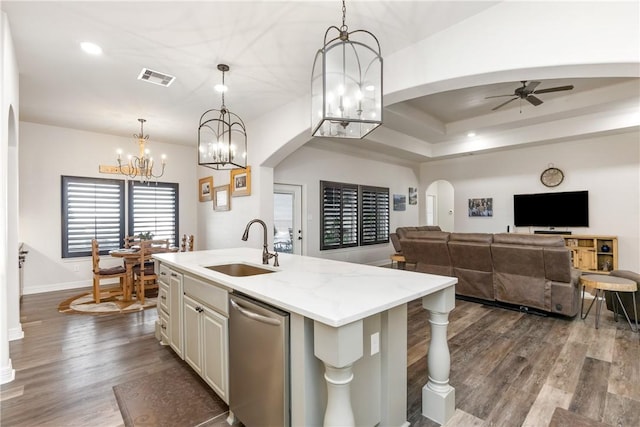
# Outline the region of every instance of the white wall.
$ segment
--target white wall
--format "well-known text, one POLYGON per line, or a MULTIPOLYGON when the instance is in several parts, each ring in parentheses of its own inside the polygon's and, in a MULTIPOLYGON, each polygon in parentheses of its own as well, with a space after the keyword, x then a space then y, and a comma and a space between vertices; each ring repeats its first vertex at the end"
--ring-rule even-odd
POLYGON ((9 353, 9 340, 23 336, 19 316, 19 305, 18 300, 19 288, 17 270, 17 250, 18 246, 17 235, 13 229, 17 220, 15 203, 17 196, 15 189, 15 175, 18 170, 14 167, 9 168, 9 162, 15 160, 17 145, 17 124, 19 107, 18 74, 18 68, 7 18, 4 12, 0 11, 0 98, 2 103, 0 109, 1 113, 0 120, 0 385, 13 380, 15 375, 9 353))
MULTIPOLYGON (((112 178, 119 178, 119 175, 99 174, 98 168, 100 164, 116 165, 116 151, 120 148, 126 153, 136 154, 138 150, 137 142, 132 138, 124 138, 20 121, 20 236, 29 252, 24 271, 24 294, 87 286, 91 286, 91 258, 61 259, 61 175, 112 178)), ((179 234, 195 234, 197 229, 197 214, 196 209, 198 185, 195 164, 196 160, 195 147, 159 143, 152 134, 148 147, 153 154, 167 154, 167 168, 161 182, 179 182, 179 234)), ((121 260, 102 257, 106 266, 120 264, 121 260)))
MULTIPOLYGON (((389 187, 391 201, 394 194, 403 194, 408 198, 408 188, 417 186, 418 179, 412 168, 360 158, 316 148, 302 147, 282 161, 274 170, 274 179, 275 183, 302 185, 307 207, 305 228, 304 251, 305 255, 360 263, 377 264, 389 262, 389 257, 393 250, 391 244, 375 245, 341 249, 320 251, 320 181, 323 180, 384 187, 389 187)), ((418 224, 418 205, 409 205, 407 200, 406 211, 390 211, 390 231, 393 232, 399 226, 418 224)))
MULTIPOLYGON (((589 190, 590 227, 584 228, 564 228, 578 234, 615 235, 619 237, 619 268, 640 271, 640 133, 633 132, 508 151, 469 156, 426 163, 421 166, 421 188, 426 189, 430 183, 440 179, 448 180, 453 186, 455 193, 455 232, 506 232, 507 225, 513 230, 513 194, 589 190), (494 217, 469 217, 467 206, 468 198, 493 197, 494 217), (553 189, 543 186, 538 178, 550 162, 565 172, 565 178, 561 185, 553 189)), ((534 229, 520 226, 515 232, 529 233, 534 229)))

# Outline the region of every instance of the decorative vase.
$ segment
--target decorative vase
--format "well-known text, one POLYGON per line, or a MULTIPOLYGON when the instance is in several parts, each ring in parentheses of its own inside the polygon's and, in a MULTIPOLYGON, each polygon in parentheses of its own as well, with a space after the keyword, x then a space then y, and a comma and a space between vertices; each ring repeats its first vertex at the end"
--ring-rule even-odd
POLYGON ((601 251, 604 252, 608 252, 610 251, 610 247, 606 244, 605 244, 601 246, 601 251))

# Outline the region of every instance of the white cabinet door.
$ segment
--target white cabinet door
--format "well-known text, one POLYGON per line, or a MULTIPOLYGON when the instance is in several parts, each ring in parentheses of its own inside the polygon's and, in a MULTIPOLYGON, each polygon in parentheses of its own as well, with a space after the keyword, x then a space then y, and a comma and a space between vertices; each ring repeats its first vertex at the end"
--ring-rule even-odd
POLYGON ((185 295, 183 300, 184 312, 184 360, 200 375, 202 375, 202 355, 201 342, 202 338, 201 327, 201 315, 200 310, 202 310, 201 305, 192 299, 185 295))
POLYGON ((228 404, 228 319, 205 306, 202 318, 203 322, 203 326, 202 330, 203 334, 203 371, 202 375, 205 380, 224 401, 228 404))
POLYGON ((170 317, 169 315, 170 344, 173 350, 183 359, 183 327, 182 323, 183 315, 183 305, 182 301, 183 295, 183 275, 170 269, 169 292, 168 296, 170 317))

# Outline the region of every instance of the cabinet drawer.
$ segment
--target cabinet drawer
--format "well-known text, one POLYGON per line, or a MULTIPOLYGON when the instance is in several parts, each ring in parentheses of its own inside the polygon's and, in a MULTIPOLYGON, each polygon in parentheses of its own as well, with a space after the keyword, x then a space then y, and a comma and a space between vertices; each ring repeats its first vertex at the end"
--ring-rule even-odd
POLYGON ((224 315, 228 317, 228 293, 225 289, 218 287, 214 284, 205 282, 185 274, 184 277, 184 293, 189 296, 198 300, 224 315))
POLYGON ((162 342, 166 344, 170 343, 169 326, 169 318, 167 313, 160 311, 158 314, 158 319, 160 326, 160 333, 162 342))
POLYGON ((169 289, 169 285, 163 282, 159 282, 158 299, 158 304, 161 310, 168 314, 172 312, 170 310, 169 289))
POLYGON ((161 263, 160 262, 159 273, 159 281, 163 283, 169 284, 170 272, 170 271, 169 267, 161 263))

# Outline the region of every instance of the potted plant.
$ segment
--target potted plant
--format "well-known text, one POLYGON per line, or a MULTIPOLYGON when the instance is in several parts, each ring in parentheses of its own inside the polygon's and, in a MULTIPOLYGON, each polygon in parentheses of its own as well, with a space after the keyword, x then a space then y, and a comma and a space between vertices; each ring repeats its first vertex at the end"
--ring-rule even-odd
POLYGON ((141 241, 142 240, 152 240, 154 234, 149 231, 145 232, 143 232, 139 233, 137 237, 139 237, 141 241))

